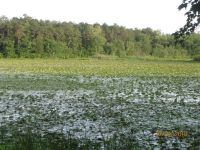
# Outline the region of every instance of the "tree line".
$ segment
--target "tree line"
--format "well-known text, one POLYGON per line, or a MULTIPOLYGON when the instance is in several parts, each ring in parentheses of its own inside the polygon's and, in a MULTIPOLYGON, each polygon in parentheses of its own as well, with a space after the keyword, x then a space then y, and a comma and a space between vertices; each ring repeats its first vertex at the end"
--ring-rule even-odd
POLYGON ((189 36, 184 42, 177 44, 173 36, 168 34, 163 34, 159 31, 152 30, 151 28, 139 29, 129 29, 116 24, 112 25, 102 24, 104 25, 81 23, 77 24, 70 22, 60 22, 54 21, 33 19, 31 16, 23 15, 24 16, 19 18, 15 17, 11 19, 4 16, 0 17, 0 57, 11 58, 34 58, 55 57, 62 58, 83 57, 87 57, 99 55, 113 55, 121 57, 126 56, 144 56, 167 57, 195 57, 200 55, 200 34, 194 33, 189 36))

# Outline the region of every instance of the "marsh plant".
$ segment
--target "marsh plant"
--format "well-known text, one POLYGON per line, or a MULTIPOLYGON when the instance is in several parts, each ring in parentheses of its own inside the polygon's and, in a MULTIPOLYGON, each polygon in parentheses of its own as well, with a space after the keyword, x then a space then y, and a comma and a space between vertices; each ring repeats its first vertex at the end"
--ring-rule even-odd
POLYGON ((139 149, 144 148, 148 149, 155 148, 159 149, 166 148, 188 149, 189 148, 199 148, 200 126, 200 84, 199 77, 149 77, 145 76, 137 77, 108 77, 92 76, 88 77, 84 76, 39 75, 0 75, 0 109, 1 149, 18 149, 26 149, 27 144, 34 149, 115 149, 139 149), (156 131, 186 131, 189 135, 183 139, 175 136, 169 137, 160 137, 156 135, 156 131))

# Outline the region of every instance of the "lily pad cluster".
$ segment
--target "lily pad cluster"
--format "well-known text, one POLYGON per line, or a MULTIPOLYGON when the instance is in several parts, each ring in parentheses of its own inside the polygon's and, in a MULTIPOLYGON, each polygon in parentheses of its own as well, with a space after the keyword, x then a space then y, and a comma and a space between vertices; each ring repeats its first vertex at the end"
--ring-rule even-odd
POLYGON ((174 148, 185 149, 200 145, 199 141, 200 133, 200 79, 187 77, 126 77, 103 77, 93 76, 89 77, 79 76, 39 76, 35 75, 31 76, 20 75, 16 76, 7 76, 1 75, 0 104, 0 127, 2 136, 0 142, 2 143, 15 138, 14 133, 16 131, 23 133, 28 128, 35 134, 45 137, 50 134, 62 134, 67 139, 69 136, 75 139, 84 141, 86 139, 98 143, 103 143, 121 135, 132 140, 129 141, 136 142, 140 147, 149 148, 174 148), (186 131, 190 134, 184 138, 174 137, 159 137, 156 132, 159 131, 186 131), (18 82, 23 79, 24 82, 18 82))

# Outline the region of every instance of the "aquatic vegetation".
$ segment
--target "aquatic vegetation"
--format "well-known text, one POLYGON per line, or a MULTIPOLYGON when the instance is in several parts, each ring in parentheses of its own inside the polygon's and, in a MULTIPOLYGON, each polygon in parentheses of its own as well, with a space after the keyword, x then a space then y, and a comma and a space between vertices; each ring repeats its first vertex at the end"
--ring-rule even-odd
POLYGON ((111 60, 107 59, 103 60, 93 59, 69 59, 65 60, 59 59, 0 59, 0 72, 10 74, 38 74, 71 75, 81 75, 92 76, 90 75, 99 76, 156 76, 177 76, 200 77, 200 63, 191 62, 183 61, 169 61, 165 60, 161 61, 151 61, 128 59, 115 59, 111 60))
POLYGON ((79 59, 70 59, 66 60, 56 59, 0 59, 0 149, 26 149, 26 145, 32 144, 32 149, 44 149, 44 147, 50 149, 122 149, 155 148, 159 149, 172 148, 183 149, 194 148, 198 149, 200 146, 200 80, 200 63, 177 61, 154 61, 119 59, 115 60, 79 59), (189 135, 185 138, 173 137, 159 137, 156 131, 171 132, 185 131, 189 135))
POLYGON ((115 77, 59 75, 46 74, 40 75, 12 74, 2 74, 0 77, 0 124, 1 134, 0 143, 9 143, 9 139, 17 139, 14 133, 25 133, 28 127, 30 133, 45 139, 51 135, 57 137, 57 135, 62 135, 63 140, 71 139, 75 140, 75 145, 78 143, 87 145, 87 140, 92 145, 97 144, 95 148, 91 146, 90 149, 113 149, 113 145, 118 145, 118 147, 127 149, 129 146, 133 148, 176 148, 180 149, 195 148, 199 148, 200 126, 200 78, 196 77, 150 76, 115 77), (155 134, 157 130, 164 131, 186 131, 190 134, 186 138, 168 137, 159 137, 155 134), (127 143, 122 139, 126 139, 127 143))

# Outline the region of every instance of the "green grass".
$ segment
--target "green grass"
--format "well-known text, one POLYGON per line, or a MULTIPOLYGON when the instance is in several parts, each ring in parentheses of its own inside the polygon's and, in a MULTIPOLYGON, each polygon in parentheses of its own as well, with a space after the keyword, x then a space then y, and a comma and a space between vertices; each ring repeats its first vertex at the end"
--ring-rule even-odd
POLYGON ((186 60, 171 60, 149 59, 128 58, 112 59, 97 59, 91 58, 89 59, 66 59, 68 60, 60 59, 0 59, 0 72, 3 73, 22 74, 20 73, 38 74, 42 74, 75 75, 84 75, 88 76, 92 75, 105 76, 185 76, 200 77, 200 63, 190 61, 186 60))

